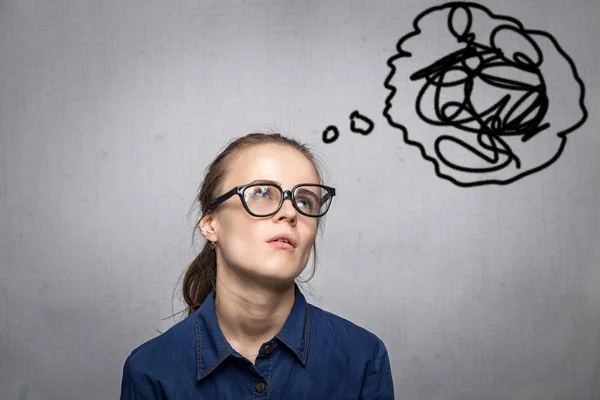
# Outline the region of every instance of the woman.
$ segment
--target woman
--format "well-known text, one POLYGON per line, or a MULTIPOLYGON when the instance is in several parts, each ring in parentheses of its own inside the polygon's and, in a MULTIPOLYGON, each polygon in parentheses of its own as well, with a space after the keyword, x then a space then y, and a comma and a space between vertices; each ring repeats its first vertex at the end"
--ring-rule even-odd
POLYGON ((183 284, 183 295, 188 307, 188 316, 161 335, 146 342, 131 352, 124 364, 120 399, 394 399, 390 362, 384 343, 372 333, 340 317, 307 303, 295 281, 307 265, 322 218, 330 207, 336 189, 323 185, 316 159, 307 146, 278 134, 250 134, 232 142, 210 165, 198 196, 203 215, 196 226, 208 242, 186 272, 183 284))

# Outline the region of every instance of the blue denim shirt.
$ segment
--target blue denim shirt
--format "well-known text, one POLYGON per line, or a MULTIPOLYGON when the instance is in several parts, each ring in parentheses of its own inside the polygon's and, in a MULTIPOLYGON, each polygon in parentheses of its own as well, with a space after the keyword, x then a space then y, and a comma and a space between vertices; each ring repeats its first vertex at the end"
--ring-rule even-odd
POLYGON ((283 399, 340 400, 345 399, 394 400, 394 392, 390 363, 385 345, 376 335, 340 317, 307 303, 296 284, 294 306, 280 332, 262 345, 254 364, 231 347, 223 335, 218 323, 214 306, 214 289, 200 308, 159 336, 149 340, 132 351, 124 362, 120 400, 147 399, 211 399, 234 400, 283 399))

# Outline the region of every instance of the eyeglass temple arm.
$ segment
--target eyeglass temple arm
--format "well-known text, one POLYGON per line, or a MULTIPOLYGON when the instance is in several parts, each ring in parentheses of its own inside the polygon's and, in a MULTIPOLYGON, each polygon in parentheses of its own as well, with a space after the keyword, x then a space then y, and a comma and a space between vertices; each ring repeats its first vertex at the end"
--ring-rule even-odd
MULTIPOLYGON (((328 193, 325 194, 322 198, 321 202, 324 203, 330 199, 330 198, 334 196, 328 192, 328 193)), ((335 194, 335 192, 332 193, 335 194)))
POLYGON ((220 204, 229 198, 236 194, 236 192, 239 192, 240 188, 241 187, 234 187, 234 188, 218 197, 209 202, 206 206, 203 211, 203 213, 219 204, 220 204))

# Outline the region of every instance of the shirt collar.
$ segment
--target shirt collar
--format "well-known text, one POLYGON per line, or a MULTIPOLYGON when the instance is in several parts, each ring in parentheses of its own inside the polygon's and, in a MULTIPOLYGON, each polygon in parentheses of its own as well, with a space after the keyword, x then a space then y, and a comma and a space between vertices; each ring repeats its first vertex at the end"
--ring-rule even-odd
MULTIPOLYGON (((201 380, 213 370, 224 360, 233 353, 233 349, 226 340, 219 326, 214 306, 215 290, 213 289, 206 298, 202 305, 195 313, 197 379, 201 380)), ((294 304, 282 328, 275 337, 283 343, 294 353, 301 363, 305 366, 308 348, 310 325, 309 305, 296 283, 294 283, 295 291, 295 297, 294 304)))

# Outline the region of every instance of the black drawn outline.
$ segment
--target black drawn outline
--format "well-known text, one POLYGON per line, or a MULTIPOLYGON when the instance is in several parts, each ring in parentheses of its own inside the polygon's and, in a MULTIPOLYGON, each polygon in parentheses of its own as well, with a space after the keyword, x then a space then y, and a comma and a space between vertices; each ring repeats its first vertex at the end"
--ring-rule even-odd
POLYGON ((351 122, 350 125, 350 130, 355 133, 359 133, 363 135, 368 135, 373 131, 374 127, 374 122, 370 119, 364 115, 360 114, 357 109, 350 114, 349 118, 351 122), (368 125, 367 129, 362 129, 357 127, 355 122, 357 118, 362 121, 368 125))
MULTIPOLYGON (((542 170, 556 161, 562 153, 566 144, 566 135, 582 126, 587 119, 588 113, 584 103, 585 88, 572 60, 562 49, 552 35, 543 31, 533 30, 526 30, 520 22, 513 17, 496 15, 483 6, 475 3, 467 2, 451 2, 432 7, 420 13, 413 21, 414 30, 401 38, 397 43, 396 48, 398 53, 388 59, 387 65, 392 69, 384 83, 384 87, 391 91, 386 99, 383 114, 390 125, 401 130, 405 143, 419 147, 423 158, 433 163, 438 177, 450 180, 456 185, 466 187, 490 184, 506 185, 526 176, 542 170), (491 35, 492 47, 495 33, 500 29, 511 29, 527 38, 528 34, 541 35, 550 40, 558 52, 568 63, 575 78, 581 89, 579 104, 583 115, 577 123, 566 129, 555 134, 562 139, 558 151, 551 159, 536 167, 523 172, 505 180, 497 180, 493 179, 468 183, 461 182, 450 176, 441 173, 437 160, 427 155, 424 147, 420 142, 409 140, 407 127, 394 121, 388 111, 392 108, 391 100, 398 90, 390 83, 397 69, 393 64, 396 59, 413 56, 402 48, 403 43, 412 37, 422 33, 418 26, 421 19, 430 13, 441 10, 451 8, 448 18, 448 26, 452 33, 462 41, 472 44, 474 40, 474 34, 468 34, 470 23, 470 8, 478 9, 483 11, 493 18, 510 22, 516 25, 501 25, 494 30, 491 35), (469 21, 466 25, 465 31, 461 35, 453 29, 450 22, 456 9, 463 9, 469 17, 469 21)), ((483 148, 494 151, 495 157, 487 160, 494 162, 499 158, 499 153, 508 156, 508 163, 500 164, 501 169, 513 161, 520 167, 519 159, 510 150, 509 146, 500 138, 489 135, 478 134, 478 142, 483 148), (485 135, 489 138, 489 143, 482 142, 485 135)), ((540 107, 542 118, 534 118, 533 130, 524 135, 522 140, 526 141, 541 131, 547 128, 548 124, 539 126, 547 108, 547 99, 544 94, 539 101, 533 103, 540 107)), ((536 50, 540 63, 535 63, 524 54, 516 52, 513 63, 523 68, 528 66, 532 69, 542 63, 542 55, 540 50, 533 40, 528 40, 536 50)), ((501 122, 497 116, 505 106, 508 99, 505 98, 490 109, 485 111, 485 114, 498 113, 488 118, 488 122, 495 128, 500 128, 501 122)), ((485 159, 486 155, 450 136, 437 138, 435 145, 438 153, 440 140, 452 140, 485 159)), ((502 135, 515 135, 514 131, 519 125, 523 119, 523 115, 512 120, 510 125, 502 128, 510 128, 502 135)), ((476 45, 462 50, 462 57, 466 51, 470 56, 483 57, 477 52, 483 50, 476 45)), ((497 85, 508 87, 516 82, 496 79, 493 83, 497 85)), ((461 54, 455 53, 445 57, 440 61, 447 61, 449 57, 461 58, 461 54)), ((459 110, 455 115, 466 109, 464 105, 454 104, 459 110)), ((428 75, 416 73, 410 79, 417 79, 428 75)), ((461 169, 466 172, 489 172, 480 170, 470 170, 466 167, 461 169)), ((440 67, 439 61, 432 66, 428 67, 430 71, 440 67)), ((525 97, 513 107, 513 111, 527 98, 525 97)), ((501 52, 496 51, 491 58, 502 56, 501 52)), ((540 84, 544 84, 543 77, 539 74, 540 84)), ((417 112, 422 119, 427 119, 418 110, 417 112)), ((525 115, 534 110, 530 106, 525 115)), ((460 166, 452 166, 456 169, 461 170, 460 166)), ((512 112, 509 112, 505 119, 511 116, 512 112)), ((420 97, 426 89, 421 89, 420 97)), ((437 125, 436 121, 426 121, 437 125)))
POLYGON ((339 132, 338 128, 334 125, 328 125, 322 133, 322 138, 323 142, 327 144, 331 143, 335 141, 339 138, 339 132), (330 138, 327 137, 329 132, 333 132, 333 136, 334 137, 330 138))

